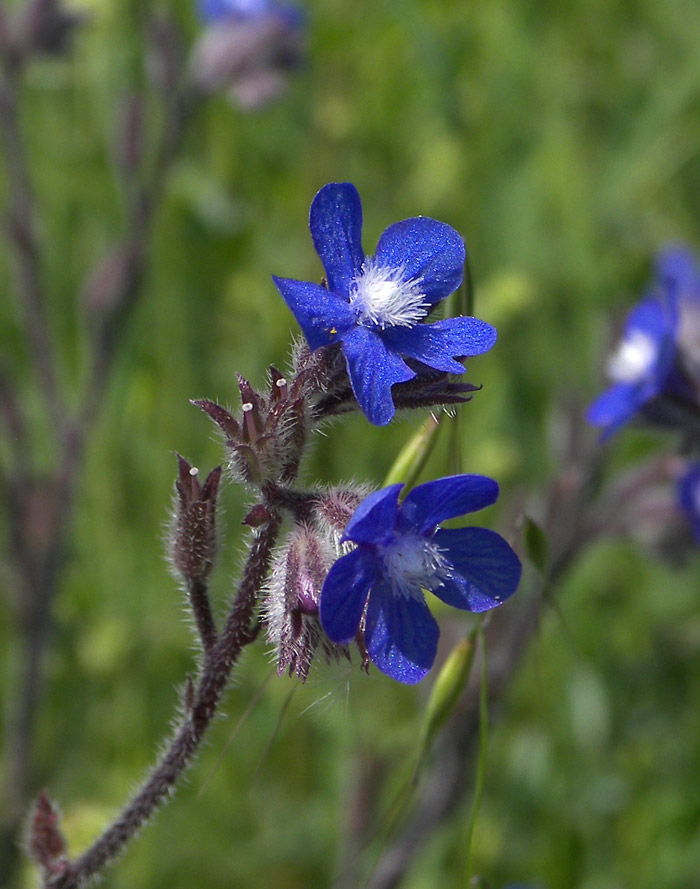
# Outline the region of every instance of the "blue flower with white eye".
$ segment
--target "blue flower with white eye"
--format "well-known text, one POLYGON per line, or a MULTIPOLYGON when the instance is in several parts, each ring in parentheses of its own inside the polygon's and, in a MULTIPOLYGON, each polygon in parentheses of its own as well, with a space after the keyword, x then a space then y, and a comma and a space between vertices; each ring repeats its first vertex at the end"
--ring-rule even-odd
POLYGON ((492 505, 499 495, 496 481, 480 475, 457 475, 418 485, 399 504, 400 483, 370 494, 358 507, 348 523, 340 542, 353 542, 357 547, 334 563, 324 581, 320 601, 320 616, 323 629, 332 641, 343 644, 353 641, 362 626, 368 656, 382 672, 403 683, 416 683, 424 677, 434 662, 440 629, 426 604, 423 591, 428 590, 449 605, 472 612, 483 612, 501 604, 516 591, 521 575, 520 561, 508 543, 497 533, 484 528, 440 529, 438 523, 492 505))
POLYGON ((662 296, 650 296, 638 304, 627 317, 622 337, 615 351, 608 360, 607 371, 613 385, 593 402, 586 414, 589 422, 604 429, 603 438, 609 437, 651 401, 662 394, 671 377, 676 353, 676 339, 678 320, 675 301, 662 296))
POLYGON ((490 325, 475 318, 464 316, 423 324, 432 309, 461 285, 466 251, 460 235, 448 225, 426 217, 409 218, 387 228, 380 238, 373 258, 365 255, 361 244, 362 210, 359 194, 351 183, 330 183, 320 190, 311 204, 309 224, 312 240, 325 269, 327 286, 276 277, 274 282, 297 320, 312 350, 340 342, 353 391, 364 414, 374 425, 386 425, 396 413, 391 394, 392 385, 413 379, 418 374, 404 361, 404 357, 445 373, 462 374, 465 367, 455 359, 483 354, 495 344, 496 330, 490 325))

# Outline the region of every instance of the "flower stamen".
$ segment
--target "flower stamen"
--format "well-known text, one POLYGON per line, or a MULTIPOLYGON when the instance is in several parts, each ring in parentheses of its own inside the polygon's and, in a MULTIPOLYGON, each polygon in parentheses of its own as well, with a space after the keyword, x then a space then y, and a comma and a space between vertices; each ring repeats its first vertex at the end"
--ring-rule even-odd
POLYGON ((360 322, 384 329, 388 327, 403 326, 412 327, 425 317, 430 307, 421 288, 421 279, 405 279, 404 267, 389 267, 376 264, 372 259, 367 259, 360 273, 354 280, 350 292, 350 304, 359 311, 360 322))

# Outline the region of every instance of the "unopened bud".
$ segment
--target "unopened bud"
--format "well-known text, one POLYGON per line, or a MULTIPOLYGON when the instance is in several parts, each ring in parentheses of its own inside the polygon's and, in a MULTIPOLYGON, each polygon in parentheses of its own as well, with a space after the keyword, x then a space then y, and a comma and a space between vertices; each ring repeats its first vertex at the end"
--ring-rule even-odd
POLYGON ((58 811, 52 804, 46 792, 42 791, 37 800, 31 818, 27 841, 27 850, 29 855, 42 869, 46 875, 57 876, 64 872, 67 867, 66 848, 65 841, 60 829, 60 820, 58 811))
POLYGON ((315 502, 315 518, 319 524, 333 539, 337 539, 341 536, 353 514, 364 498, 371 492, 367 485, 358 485, 354 488, 332 488, 319 494, 315 502))
POLYGON ((276 645, 278 670, 280 675, 285 672, 298 676, 302 681, 306 680, 315 652, 320 644, 328 660, 346 655, 346 649, 330 642, 322 631, 318 616, 318 608, 321 586, 337 554, 322 535, 303 525, 297 525, 286 544, 279 552, 274 562, 264 605, 268 640, 276 645))
POLYGON ((198 480, 198 471, 183 458, 177 454, 179 463, 179 476, 176 483, 177 497, 177 504, 172 541, 172 557, 174 565, 188 582, 206 579, 213 566, 216 546, 216 503, 221 473, 221 467, 214 468, 202 486, 198 480))

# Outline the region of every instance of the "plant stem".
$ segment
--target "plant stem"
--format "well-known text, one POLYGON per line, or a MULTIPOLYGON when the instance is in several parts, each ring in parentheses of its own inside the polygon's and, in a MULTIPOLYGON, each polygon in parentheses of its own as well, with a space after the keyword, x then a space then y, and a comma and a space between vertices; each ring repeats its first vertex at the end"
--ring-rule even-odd
POLYGON ((255 638, 256 632, 251 626, 255 610, 256 594, 268 571, 272 552, 281 524, 280 514, 271 510, 271 521, 258 531, 250 552, 236 598, 220 638, 206 659, 196 689, 192 706, 178 727, 165 753, 139 791, 118 817, 81 857, 68 862, 65 872, 44 882, 45 889, 77 889, 100 874, 111 861, 118 856, 143 825, 168 798, 180 778, 190 764, 217 710, 231 671, 242 649, 255 638))

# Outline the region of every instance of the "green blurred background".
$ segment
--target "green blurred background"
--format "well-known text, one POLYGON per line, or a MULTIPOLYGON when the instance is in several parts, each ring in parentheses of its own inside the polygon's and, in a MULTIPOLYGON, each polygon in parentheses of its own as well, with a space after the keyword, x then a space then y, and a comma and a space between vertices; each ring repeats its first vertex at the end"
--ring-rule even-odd
MULTIPOLYGON (((243 114, 219 96, 206 103, 189 130, 157 221, 146 293, 126 337, 81 478, 72 551, 58 600, 37 744, 40 779, 61 806, 72 852, 89 843, 145 771, 170 722, 194 649, 177 584, 167 572, 162 543, 179 451, 204 471, 223 458, 209 421, 187 402, 200 396, 237 406, 235 371, 261 384, 269 362, 284 366, 295 325, 270 280, 271 273, 313 281, 322 275, 306 227, 309 202, 325 182, 351 180, 363 195, 367 252, 388 223, 420 213, 449 222, 465 236, 476 287, 476 313, 500 329, 494 352, 471 363, 469 379, 486 385, 463 414, 464 469, 497 476, 505 492, 544 483, 553 468, 547 441, 553 404, 571 390, 589 399, 602 386, 601 359, 610 340, 610 319, 629 305, 646 281, 653 252, 668 240, 700 245, 700 5, 689 0, 558 2, 431 0, 309 0, 309 59, 280 102, 256 114, 243 114)), ((589 553, 561 590, 561 617, 550 613, 512 688, 503 721, 491 733, 484 801, 475 836, 475 869, 497 887, 515 879, 560 889, 688 889, 700 881, 700 595, 697 560, 675 575, 637 547, 607 544, 589 553)), ((331 887, 336 874, 350 795, 370 762, 387 797, 410 761, 428 687, 407 690, 379 675, 317 666, 305 688, 275 676, 221 759, 233 727, 272 670, 263 644, 246 652, 220 718, 184 787, 105 879, 109 888, 331 887)), ((150 3, 85 0, 91 22, 78 33, 72 57, 32 68, 23 112, 36 186, 43 208, 52 306, 68 386, 80 379, 82 314, 75 290, 85 271, 120 233, 123 211, 109 166, 117 100, 143 76, 139 30, 150 3)), ((378 483, 419 418, 379 431, 356 416, 328 429, 307 465, 306 477, 331 482, 356 476, 378 483)), ((458 886, 467 806, 431 840, 403 884, 409 889, 458 886)), ((226 485, 224 543, 213 594, 223 610, 241 561, 245 493, 226 485)), ((0 254, 2 345, 23 374, 19 324, 5 251, 0 254)), ((17 655, 7 606, 0 606, 0 656, 8 689, 17 655)), ((613 446, 619 463, 656 443, 632 431, 613 446)), ((199 29, 189 2, 167 4, 192 41, 199 29)))

